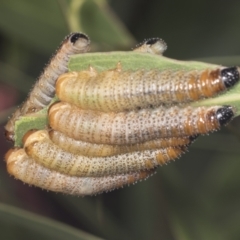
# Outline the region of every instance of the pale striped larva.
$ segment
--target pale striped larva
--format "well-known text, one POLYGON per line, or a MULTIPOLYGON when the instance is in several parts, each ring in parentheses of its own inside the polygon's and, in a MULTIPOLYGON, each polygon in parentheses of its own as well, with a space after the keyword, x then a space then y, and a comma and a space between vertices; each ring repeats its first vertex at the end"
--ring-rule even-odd
POLYGON ((7 164, 8 172, 16 178, 26 183, 45 189, 56 192, 59 192, 74 195, 93 195, 108 191, 110 191, 123 186, 128 185, 147 178, 153 174, 156 170, 149 170, 131 173, 112 176, 96 177, 86 177, 82 178, 78 177, 70 176, 48 169, 36 163, 35 161, 28 157, 23 149, 10 149, 7 153, 5 157, 7 164))
POLYGON ((49 131, 49 136, 52 142, 57 145, 64 150, 71 153, 78 154, 91 157, 103 157, 116 155, 126 153, 137 151, 150 150, 162 148, 182 146, 187 146, 191 144, 195 140, 197 136, 178 137, 168 138, 164 138, 156 139, 137 144, 121 145, 100 144, 96 144, 73 139, 73 138, 68 137, 62 133, 54 130, 49 131))
POLYGON ((60 102, 51 106, 49 110, 49 124, 53 129, 61 132, 74 139, 88 142, 102 144, 117 144, 121 145, 134 144, 160 138, 171 137, 177 137, 190 136, 198 134, 205 134, 218 129, 223 125, 229 122, 234 115, 233 109, 228 106, 199 107, 195 108, 190 106, 182 108, 176 106, 167 108, 160 107, 155 109, 146 109, 135 111, 115 113, 116 112, 106 113, 97 111, 83 110, 73 105, 64 102, 60 102))
POLYGON ((60 100, 74 104, 82 109, 97 110, 107 112, 113 111, 117 112, 142 108, 154 107, 185 103, 195 101, 204 98, 212 97, 226 90, 236 84, 239 80, 239 71, 237 67, 224 68, 220 68, 213 70, 207 69, 202 71, 198 70, 160 70, 155 69, 147 71, 143 69, 134 71, 122 71, 119 63, 116 69, 103 71, 98 73, 92 67, 88 70, 77 72, 71 72, 61 75, 58 79, 56 85, 56 94, 60 100))
POLYGON ((116 175, 152 169, 158 166, 166 163, 177 158, 186 151, 187 147, 186 146, 176 147, 170 147, 163 149, 141 151, 129 153, 106 157, 88 157, 67 152, 63 150, 52 142, 49 137, 47 130, 40 130, 38 131, 31 131, 26 134, 23 140, 24 144, 24 149, 28 156, 41 165, 45 167, 68 175, 82 177, 99 177, 116 175))
POLYGON ((12 116, 5 127, 6 131, 6 136, 10 139, 8 140, 13 140, 14 136, 14 126, 15 122, 20 116, 30 113, 38 111, 46 106, 50 103, 52 99, 55 94, 55 85, 56 81, 59 76, 67 71, 67 66, 70 56, 74 54, 87 52, 89 49, 90 40, 85 34, 79 33, 72 33, 66 37, 59 48, 54 55, 34 86, 27 99, 23 104, 12 116))

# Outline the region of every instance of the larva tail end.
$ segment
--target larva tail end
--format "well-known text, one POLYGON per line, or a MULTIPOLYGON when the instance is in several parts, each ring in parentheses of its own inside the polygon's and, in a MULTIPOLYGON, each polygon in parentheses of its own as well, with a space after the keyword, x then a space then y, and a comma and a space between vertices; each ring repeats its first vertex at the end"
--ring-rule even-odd
POLYGON ((33 131, 29 131, 24 135, 23 139, 23 143, 25 151, 27 152, 27 149, 30 145, 30 150, 32 145, 33 147, 35 143, 40 142, 48 141, 49 139, 48 131, 46 130, 31 130, 33 131))
POLYGON ((6 153, 4 158, 7 164, 7 170, 10 175, 15 175, 16 170, 15 167, 15 162, 20 158, 21 158, 22 155, 23 157, 24 151, 23 149, 15 148, 11 148, 13 149, 9 149, 7 153, 6 153))
MULTIPOLYGON (((60 102, 56 102, 51 105, 48 110, 48 116, 49 116, 54 113, 54 112, 60 110, 58 109, 66 107, 68 106, 69 108, 69 104, 66 103, 65 105, 64 103, 59 101, 60 102)), ((49 120, 50 122, 50 119, 49 120)))
POLYGON ((16 152, 18 149, 19 148, 12 148, 10 149, 9 149, 5 155, 4 159, 5 159, 6 162, 10 161, 8 160, 12 158, 10 157, 13 156, 16 152))
POLYGON ((235 85, 239 80, 240 76, 239 71, 237 67, 228 67, 230 68, 225 68, 221 70, 221 77, 224 84, 226 88, 229 88, 235 85))
POLYGON ((56 82, 55 86, 55 90, 56 94, 60 100, 62 97, 62 93, 61 89, 64 89, 66 84, 69 79, 76 79, 78 76, 78 72, 74 71, 70 72, 68 72, 63 74, 59 76, 56 82))
POLYGON ((28 138, 36 132, 39 130, 30 130, 26 133, 25 133, 22 140, 24 145, 25 145, 26 142, 28 138))
POLYGON ((221 126, 225 125, 231 121, 234 116, 234 112, 233 107, 229 106, 222 106, 224 107, 219 108, 216 113, 216 116, 219 122, 220 126, 221 126))

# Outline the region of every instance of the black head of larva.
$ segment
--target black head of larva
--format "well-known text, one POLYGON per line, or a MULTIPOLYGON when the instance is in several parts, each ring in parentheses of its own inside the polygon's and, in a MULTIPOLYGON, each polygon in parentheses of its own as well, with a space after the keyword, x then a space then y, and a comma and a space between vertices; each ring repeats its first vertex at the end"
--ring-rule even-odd
POLYGON ((69 37, 70 41, 73 43, 75 43, 78 39, 82 38, 87 40, 88 42, 89 40, 88 36, 82 33, 72 33, 69 37))
POLYGON ((221 77, 224 83, 224 84, 226 87, 227 88, 234 86, 239 80, 240 76, 239 72, 237 67, 228 67, 230 68, 225 68, 221 70, 221 77))
POLYGON ((219 122, 220 126, 224 125, 230 122, 234 115, 234 112, 232 107, 230 106, 224 106, 220 108, 219 108, 216 113, 216 116, 219 122))

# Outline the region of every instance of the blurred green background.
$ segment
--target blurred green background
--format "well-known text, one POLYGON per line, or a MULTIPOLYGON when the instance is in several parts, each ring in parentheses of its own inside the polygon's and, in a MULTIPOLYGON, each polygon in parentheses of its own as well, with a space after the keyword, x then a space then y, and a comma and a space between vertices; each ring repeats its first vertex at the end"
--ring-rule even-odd
MULTIPOLYGON (((129 187, 94 197, 72 197, 45 191, 26 185, 10 177, 6 171, 5 161, 0 162, 0 235, 2 239, 78 239, 135 239, 210 240, 240 239, 240 163, 239 120, 235 119, 232 124, 218 132, 207 136, 201 137, 190 147, 190 151, 179 160, 159 169, 157 174, 146 181, 129 187)), ((50 57, 66 34, 72 31, 81 31, 87 33, 92 41, 92 51, 129 50, 144 39, 151 37, 162 37, 167 43, 169 48, 165 55, 172 58, 185 60, 192 59, 212 62, 224 65, 239 65, 240 61, 240 1, 189 1, 172 1, 166 0, 154 1, 134 0, 130 1, 80 0, 0 0, 0 109, 1 131, 9 115, 23 100, 50 57)), ((7 150, 12 146, 0 134, 2 161, 7 150)))

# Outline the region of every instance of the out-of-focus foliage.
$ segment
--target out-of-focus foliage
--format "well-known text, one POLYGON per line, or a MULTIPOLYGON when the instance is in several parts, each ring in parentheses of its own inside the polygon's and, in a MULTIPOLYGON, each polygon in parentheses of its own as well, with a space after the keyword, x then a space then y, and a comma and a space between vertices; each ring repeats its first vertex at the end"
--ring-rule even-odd
MULTIPOLYGON (((65 35, 72 31, 84 31, 91 38, 94 51, 120 50, 128 50, 143 39, 158 36, 163 38, 168 44, 167 56, 178 59, 199 59, 225 65, 240 65, 240 21, 239 16, 240 2, 236 1, 191 1, 153 1, 135 0, 131 1, 77 0, 20 0, 0 0, 0 116, 3 124, 10 109, 22 101, 49 58, 65 35)), ((240 177, 239 173, 240 163, 239 121, 236 119, 231 125, 219 132, 200 138, 190 147, 190 151, 179 160, 159 169, 157 174, 146 181, 133 186, 98 196, 81 198, 46 192, 23 184, 9 177, 3 160, 0 166, 0 202, 15 206, 64 223, 104 239, 174 239, 181 240, 192 239, 196 240, 207 239, 239 239, 240 235, 239 223, 240 219, 240 177)), ((57 239, 54 234, 60 234, 68 239, 94 239, 75 229, 63 227, 44 219, 40 219, 41 224, 45 224, 44 230, 38 226, 39 222, 32 220, 32 216, 27 214, 28 219, 24 218, 24 212, 0 205, 0 229, 2 239, 21 239, 20 237, 35 232, 34 239, 57 239)), ((10 146, 2 136, 1 140, 1 158, 10 146)))
POLYGON ((49 219, 18 209, 19 208, 9 206, 5 204, 0 204, 0 211, 1 213, 0 218, 1 232, 1 236, 4 236, 4 239, 16 239, 20 240, 29 239, 35 239, 35 238, 48 240, 56 239, 60 240, 71 239, 75 239, 75 240, 79 239, 100 240, 100 238, 91 235, 75 229, 64 224, 59 223, 49 219), (13 226, 17 226, 14 229, 13 226))

